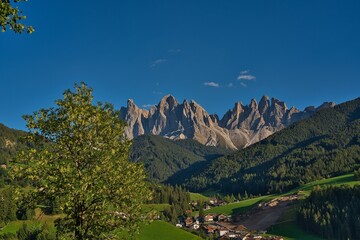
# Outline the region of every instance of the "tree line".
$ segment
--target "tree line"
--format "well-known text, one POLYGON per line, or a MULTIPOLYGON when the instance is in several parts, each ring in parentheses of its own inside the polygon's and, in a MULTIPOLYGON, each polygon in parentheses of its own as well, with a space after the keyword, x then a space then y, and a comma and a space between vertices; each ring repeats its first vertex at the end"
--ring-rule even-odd
POLYGON ((148 203, 163 204, 169 204, 169 207, 165 209, 162 213, 161 217, 165 220, 174 223, 178 222, 179 217, 186 216, 186 211, 191 209, 189 204, 190 202, 190 193, 180 186, 172 186, 168 185, 152 184, 153 196, 152 200, 148 203))
POLYGON ((297 218, 298 222, 304 229, 324 238, 329 239, 337 239, 341 240, 352 239, 360 239, 360 184, 353 187, 344 185, 339 187, 330 186, 321 188, 314 189, 308 198, 304 200, 298 211, 297 218))

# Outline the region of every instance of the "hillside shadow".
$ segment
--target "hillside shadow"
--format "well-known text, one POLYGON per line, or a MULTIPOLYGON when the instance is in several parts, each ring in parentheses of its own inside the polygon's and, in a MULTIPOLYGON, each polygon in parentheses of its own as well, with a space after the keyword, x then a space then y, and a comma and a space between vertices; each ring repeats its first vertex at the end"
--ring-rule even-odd
POLYGON ((201 170, 207 167, 211 162, 213 160, 217 158, 225 156, 222 154, 210 154, 203 157, 205 158, 192 164, 188 167, 177 172, 172 175, 166 180, 162 183, 174 185, 175 184, 183 184, 186 179, 196 174, 201 170))
POLYGON ((314 143, 326 137, 327 136, 323 135, 321 136, 316 136, 311 138, 304 141, 299 142, 296 144, 295 144, 290 148, 276 156, 267 161, 261 163, 253 167, 246 169, 244 169, 244 173, 250 173, 263 170, 266 169, 268 169, 280 159, 284 157, 292 152, 297 149, 305 147, 314 143))
POLYGON ((204 160, 196 162, 192 164, 188 167, 179 171, 172 175, 165 181, 162 183, 174 185, 177 184, 179 185, 184 183, 185 179, 189 178, 193 175, 194 175, 201 170, 207 167, 211 161, 207 160, 204 159, 204 160))

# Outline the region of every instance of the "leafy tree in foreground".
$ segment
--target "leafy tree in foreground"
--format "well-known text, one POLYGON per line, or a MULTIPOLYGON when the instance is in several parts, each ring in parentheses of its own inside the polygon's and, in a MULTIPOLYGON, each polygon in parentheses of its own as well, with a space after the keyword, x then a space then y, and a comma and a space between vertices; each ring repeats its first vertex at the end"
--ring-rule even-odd
POLYGON ((21 152, 17 158, 17 163, 12 171, 14 178, 26 178, 33 182, 35 189, 26 196, 22 196, 23 199, 30 199, 34 202, 39 202, 45 199, 54 199, 61 210, 66 216, 57 222, 58 233, 67 239, 105 239, 115 238, 114 230, 126 230, 133 234, 138 228, 138 223, 145 219, 142 210, 142 204, 150 198, 151 193, 146 186, 143 166, 129 161, 129 154, 130 142, 124 136, 125 123, 119 119, 119 112, 114 110, 110 104, 101 104, 93 105, 92 89, 83 83, 75 86, 75 91, 65 90, 64 99, 56 101, 57 108, 44 109, 24 117, 27 122, 29 133, 26 140, 37 147, 30 150, 21 152))
POLYGON ((14 6, 14 3, 23 2, 28 1, 26 0, 0 0, 0 25, 2 32, 6 31, 8 27, 16 33, 21 33, 25 31, 30 34, 35 31, 33 27, 31 26, 26 26, 20 21, 26 19, 26 16, 22 15, 22 11, 18 9, 18 8, 14 6))

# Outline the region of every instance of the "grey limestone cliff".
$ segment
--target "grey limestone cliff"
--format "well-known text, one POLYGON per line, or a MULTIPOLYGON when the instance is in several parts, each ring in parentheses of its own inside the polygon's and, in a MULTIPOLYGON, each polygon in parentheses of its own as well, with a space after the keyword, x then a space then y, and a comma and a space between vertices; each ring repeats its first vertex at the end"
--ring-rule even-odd
POLYGON ((285 103, 274 98, 269 99, 267 96, 262 97, 259 103, 254 99, 248 105, 244 105, 240 102, 235 103, 234 108, 227 111, 221 119, 215 114, 208 114, 207 111, 194 101, 189 102, 185 100, 180 104, 172 95, 167 95, 155 106, 148 110, 139 108, 132 100, 128 100, 127 107, 121 107, 121 119, 126 121, 128 125, 125 132, 126 136, 131 139, 140 135, 147 134, 160 135, 174 140, 181 139, 192 138, 205 145, 214 146, 223 146, 233 149, 239 149, 251 145, 288 126, 295 122, 308 117, 317 111, 325 108, 334 107, 335 103, 327 102, 317 108, 313 107, 308 107, 301 111, 293 107, 288 109, 285 103))

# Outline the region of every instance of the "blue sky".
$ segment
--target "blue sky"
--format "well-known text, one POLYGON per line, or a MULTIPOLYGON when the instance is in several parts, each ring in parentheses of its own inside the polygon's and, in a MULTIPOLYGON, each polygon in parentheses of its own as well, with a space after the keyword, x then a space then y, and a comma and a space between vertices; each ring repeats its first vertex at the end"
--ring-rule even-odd
POLYGON ((146 0, 141 1, 55 0, 31 0, 20 5, 27 17, 26 23, 33 25, 37 31, 31 35, 17 35, 10 32, 0 33, 0 122, 14 128, 25 129, 25 123, 20 116, 53 106, 55 100, 61 98, 64 90, 72 87, 74 83, 84 81, 94 89, 95 100, 111 102, 118 108, 125 105, 127 99, 132 98, 139 106, 157 104, 165 94, 172 94, 180 101, 192 98, 209 112, 221 115, 238 101, 248 104, 252 98, 258 99, 263 95, 273 96, 301 109, 309 105, 318 105, 325 101, 341 102, 359 97, 360 77, 360 0, 337 1, 327 0, 278 1, 266 0, 231 1, 197 0, 166 1, 146 0))

